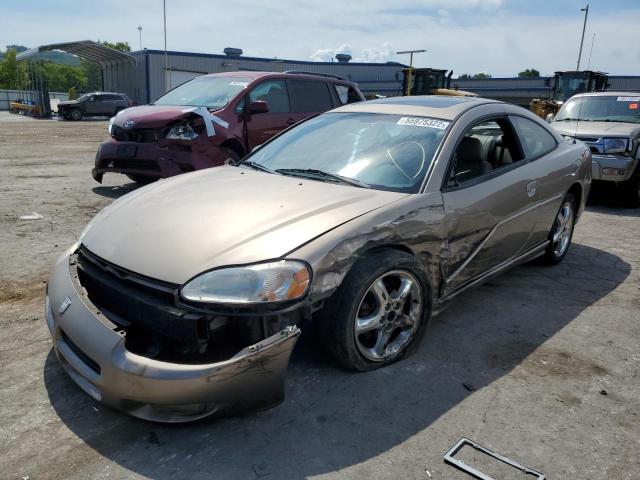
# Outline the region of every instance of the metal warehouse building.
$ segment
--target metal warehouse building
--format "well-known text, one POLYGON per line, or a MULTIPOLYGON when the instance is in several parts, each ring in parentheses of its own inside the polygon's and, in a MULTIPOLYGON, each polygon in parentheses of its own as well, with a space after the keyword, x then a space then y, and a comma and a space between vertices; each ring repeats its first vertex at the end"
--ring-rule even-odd
POLYGON ((396 62, 380 63, 336 62, 316 62, 249 57, 238 55, 223 55, 167 51, 167 67, 165 71, 165 61, 164 50, 144 50, 130 53, 136 63, 119 62, 106 65, 103 71, 104 89, 111 91, 121 91, 128 94, 137 103, 149 103, 165 93, 167 85, 172 88, 190 79, 203 74, 242 70, 265 71, 281 71, 295 70, 336 75, 357 83, 364 94, 377 93, 385 95, 398 95, 401 91, 404 65, 396 62))

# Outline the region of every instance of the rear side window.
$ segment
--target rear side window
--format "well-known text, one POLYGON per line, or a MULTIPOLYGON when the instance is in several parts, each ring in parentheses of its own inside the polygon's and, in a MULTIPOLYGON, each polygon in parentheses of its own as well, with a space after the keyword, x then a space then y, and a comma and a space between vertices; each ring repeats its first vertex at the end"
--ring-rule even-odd
POLYGON ((334 84, 334 87, 339 100, 342 105, 358 102, 362 100, 355 90, 352 86, 338 84, 334 84))
POLYGON ((546 154, 556 148, 557 143, 555 138, 546 129, 532 121, 523 117, 513 116, 510 119, 515 127, 523 149, 526 159, 534 159, 546 154))
POLYGON ((290 111, 289 100, 285 83, 283 80, 268 80, 259 84, 249 93, 249 101, 267 101, 269 108, 269 113, 282 113, 290 111))
POLYGON ((102 95, 102 100, 115 101, 120 101, 124 99, 121 96, 117 95, 102 95))
POLYGON ((306 112, 322 112, 332 108, 331 96, 326 82, 290 80, 292 111, 297 113, 306 112))

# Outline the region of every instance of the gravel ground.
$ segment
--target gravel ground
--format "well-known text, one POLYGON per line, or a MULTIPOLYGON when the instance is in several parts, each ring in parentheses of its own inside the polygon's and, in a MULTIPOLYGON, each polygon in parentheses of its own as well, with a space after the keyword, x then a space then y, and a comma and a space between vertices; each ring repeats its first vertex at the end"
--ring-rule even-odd
MULTIPOLYGON (((57 254, 74 241, 88 220, 115 198, 136 188, 126 177, 107 175, 102 186, 89 176, 96 148, 106 135, 107 121, 64 122, 29 119, 0 112, 0 471, 0 479, 121 478, 321 478, 464 479, 470 477, 443 463, 442 455, 462 435, 556 479, 637 479, 640 468, 640 273, 640 211, 617 207, 606 192, 591 202, 575 232, 574 243, 565 261, 554 268, 524 265, 466 294, 436 319, 417 354, 393 366, 364 375, 341 371, 305 335, 296 348, 288 375, 287 400, 277 408, 240 417, 179 426, 164 426, 139 421, 106 409, 78 389, 57 364, 43 317, 44 283, 57 254), (34 211, 44 218, 36 220, 19 220, 34 211)), ((498 466, 468 449, 461 456, 500 478, 532 478, 498 466)))

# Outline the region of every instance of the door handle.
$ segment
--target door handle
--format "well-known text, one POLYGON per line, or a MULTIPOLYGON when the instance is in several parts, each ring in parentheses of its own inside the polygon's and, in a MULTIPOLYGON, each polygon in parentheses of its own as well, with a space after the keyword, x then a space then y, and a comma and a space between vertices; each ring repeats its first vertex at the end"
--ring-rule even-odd
POLYGON ((529 197, 533 197, 535 195, 537 186, 537 181, 533 181, 527 184, 526 189, 527 193, 529 197))
POLYGON ((287 118, 286 124, 290 126, 294 124, 295 123, 296 123, 294 119, 293 118, 289 118, 288 120, 287 118))

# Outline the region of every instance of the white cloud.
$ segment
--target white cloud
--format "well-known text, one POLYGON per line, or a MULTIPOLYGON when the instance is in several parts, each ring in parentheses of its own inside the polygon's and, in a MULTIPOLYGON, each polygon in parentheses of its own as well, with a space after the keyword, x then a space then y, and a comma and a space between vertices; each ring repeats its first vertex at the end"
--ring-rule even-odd
POLYGON ((343 44, 337 48, 326 48, 320 49, 315 52, 308 58, 313 61, 330 62, 334 59, 337 54, 345 54, 352 55, 352 47, 347 44, 343 44))
POLYGON ((336 55, 340 53, 352 55, 352 61, 357 62, 367 62, 382 63, 393 60, 395 55, 395 51, 391 42, 384 42, 380 47, 374 47, 364 48, 354 52, 353 48, 348 44, 344 44, 336 48, 327 48, 319 49, 309 56, 309 60, 328 62, 332 61, 336 55))
MULTIPOLYGON (((409 62, 406 56, 393 55, 395 50, 426 49, 427 53, 414 55, 414 65, 453 69, 456 74, 486 71, 495 76, 511 76, 526 68, 535 68, 547 75, 555 70, 575 68, 583 17, 576 6, 576 12, 567 13, 563 2, 543 0, 534 8, 527 3, 528 13, 523 12, 523 2, 509 2, 501 0, 374 0, 360 1, 328 0, 283 0, 279 3, 254 0, 237 0, 220 9, 214 2, 201 2, 197 8, 185 8, 179 0, 167 0, 168 49, 219 54, 227 46, 241 47, 246 55, 297 59, 330 60, 337 53, 350 53, 355 60, 409 62)), ((144 47, 159 49, 163 48, 162 13, 157 0, 112 0, 108 2, 60 0, 55 5, 37 10, 27 2, 7 2, 0 16, 0 45, 19 44, 31 46, 85 39, 126 40, 137 49, 138 43, 137 25, 142 24, 144 47), (27 31, 16 23, 4 19, 29 17, 30 27, 27 31), (73 32, 50 27, 67 23, 73 18, 73 32)), ((592 0, 583 55, 587 59, 593 33, 597 34, 590 67, 616 74, 637 74, 640 51, 640 30, 636 24, 640 14, 640 6, 614 8, 603 0, 592 0)))

